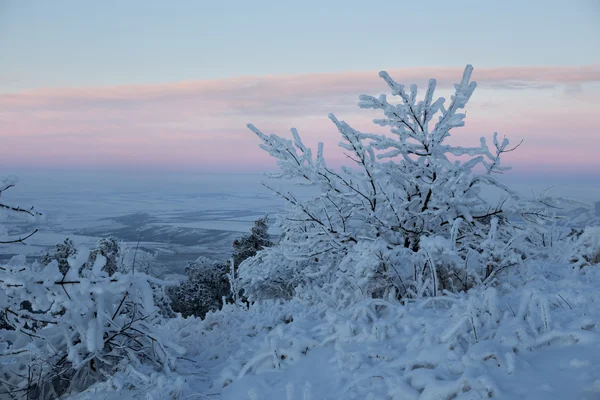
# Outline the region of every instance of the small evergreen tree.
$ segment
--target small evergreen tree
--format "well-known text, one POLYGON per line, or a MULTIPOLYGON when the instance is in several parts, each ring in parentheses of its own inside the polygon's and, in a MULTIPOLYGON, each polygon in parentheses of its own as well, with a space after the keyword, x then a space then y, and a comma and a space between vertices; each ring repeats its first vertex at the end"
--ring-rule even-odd
POLYGON ((87 268, 92 268, 99 255, 103 256, 106 260, 103 270, 111 276, 118 270, 119 264, 119 258, 122 252, 122 244, 114 237, 109 237, 107 238, 101 238, 94 249, 90 253, 89 259, 85 266, 87 268))
POLYGON ((258 219, 255 221, 250 233, 233 242, 233 258, 236 268, 245 260, 255 255, 259 251, 267 247, 271 247, 273 243, 269 240, 268 225, 268 217, 264 217, 258 219))
MULTIPOLYGON (((232 292, 232 286, 230 280, 231 266, 229 262, 217 262, 202 258, 189 264, 185 271, 188 279, 177 286, 167 288, 167 293, 170 298, 173 311, 181 313, 185 317, 193 315, 202 318, 210 311, 220 310, 224 301, 232 301, 235 297, 232 292)), ((238 266, 248 259, 253 257, 260 251, 272 245, 268 231, 267 216, 255 221, 250 233, 234 241, 232 258, 234 263, 234 275, 237 275, 238 266)))
POLYGON ((185 271, 188 279, 177 286, 167 288, 167 293, 171 300, 171 306, 174 311, 180 313, 185 317, 193 315, 202 318, 210 311, 216 311, 220 309, 224 298, 230 297, 230 286, 227 277, 228 265, 224 263, 213 262, 205 257, 194 262, 189 263, 185 271))
POLYGON ((55 245, 54 251, 48 251, 44 254, 40 260, 41 265, 47 265, 54 261, 58 262, 59 271, 64 274, 66 274, 69 268, 68 258, 75 256, 77 251, 74 243, 70 238, 66 238, 63 243, 55 245))

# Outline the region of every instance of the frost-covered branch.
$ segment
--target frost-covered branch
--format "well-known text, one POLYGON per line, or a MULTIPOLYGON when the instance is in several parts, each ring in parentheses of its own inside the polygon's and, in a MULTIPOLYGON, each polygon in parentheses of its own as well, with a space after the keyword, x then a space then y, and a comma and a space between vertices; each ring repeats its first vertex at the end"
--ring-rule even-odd
POLYGON ((68 259, 68 269, 61 271, 58 260, 51 260, 48 265, 28 264, 22 256, 13 258, 8 264, 0 266, 0 303, 4 319, 0 336, 8 344, 0 349, 0 358, 5 360, 5 379, 0 386, 0 397, 13 395, 17 398, 57 398, 68 391, 80 390, 125 368, 150 371, 155 370, 169 373, 182 350, 170 341, 157 335, 154 325, 160 320, 160 309, 155 305, 156 287, 169 284, 142 273, 115 272, 105 268, 108 259, 99 253, 95 255, 93 264, 89 264, 89 253, 82 249, 68 259), (19 373, 29 369, 29 377, 24 377, 19 373))

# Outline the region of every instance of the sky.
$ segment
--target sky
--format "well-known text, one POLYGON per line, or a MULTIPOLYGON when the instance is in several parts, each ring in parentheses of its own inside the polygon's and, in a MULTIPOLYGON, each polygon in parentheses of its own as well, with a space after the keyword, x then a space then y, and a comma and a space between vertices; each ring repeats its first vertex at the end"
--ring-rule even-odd
POLYGON ((339 136, 327 116, 330 111, 363 131, 376 130, 369 121, 377 115, 356 107, 358 95, 386 93, 386 87, 376 73, 385 68, 397 82, 422 84, 432 77, 438 79, 438 94, 448 99, 466 64, 473 64, 478 87, 467 109, 466 127, 458 129, 452 139, 461 144, 478 144, 480 136, 490 137, 496 131, 523 145, 506 159, 522 175, 599 176, 600 112, 600 0, 547 1, 376 1, 205 1, 201 0, 153 1, 0 0, 0 169, 4 171, 27 168, 31 170, 67 169, 148 171, 255 172, 273 167, 271 159, 258 148, 259 140, 244 127, 249 121, 268 133, 287 135, 294 126, 311 146, 322 140, 333 164, 344 162, 336 148, 339 136))

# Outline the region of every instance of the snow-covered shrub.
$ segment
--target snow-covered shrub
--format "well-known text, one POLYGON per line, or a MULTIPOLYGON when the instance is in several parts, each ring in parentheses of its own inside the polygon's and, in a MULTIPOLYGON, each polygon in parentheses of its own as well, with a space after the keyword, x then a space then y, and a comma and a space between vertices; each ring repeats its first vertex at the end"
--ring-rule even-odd
POLYGON ((88 261, 90 252, 79 250, 76 256, 68 259, 69 267, 65 274, 61 273, 57 260, 45 266, 27 264, 24 257, 15 257, 8 264, 0 266, 0 304, 13 330, 0 331, 0 358, 2 362, 0 385, 0 397, 54 399, 65 393, 82 390, 92 384, 126 368, 132 373, 143 375, 156 370, 169 372, 180 349, 170 341, 156 335, 154 325, 160 321, 159 312, 154 303, 151 284, 161 285, 165 283, 142 273, 115 273, 111 275, 105 270, 106 258, 98 253, 92 268, 81 268, 88 261))
MULTIPOLYGON (((223 305, 223 299, 230 301, 243 299, 243 295, 237 287, 238 283, 242 278, 238 275, 239 265, 256 255, 259 251, 272 245, 268 231, 267 217, 256 219, 249 234, 233 241, 233 253, 229 262, 216 262, 205 258, 201 258, 189 264, 185 271, 187 279, 178 286, 169 288, 168 292, 173 310, 187 317, 193 315, 203 318, 207 312, 219 310, 223 305), (230 268, 233 261, 233 270, 230 268)), ((253 261, 244 271, 253 269, 252 265, 257 264, 253 261)), ((269 273, 261 270, 258 274, 269 273)))
POLYGON ((185 270, 188 279, 176 286, 167 288, 167 293, 171 301, 171 306, 174 311, 180 313, 185 317, 193 315, 202 318, 210 311, 217 311, 223 306, 223 298, 230 297, 230 285, 227 275, 229 271, 229 265, 225 263, 215 262, 205 258, 200 258, 198 261, 189 263, 185 270))
MULTIPOLYGON (((88 260, 80 266, 79 274, 82 274, 84 270, 93 268, 98 257, 102 257, 106 260, 103 269, 110 276, 114 275, 116 272, 127 273, 138 271, 148 274, 151 267, 155 260, 155 255, 138 248, 138 246, 127 246, 116 238, 112 237, 99 239, 95 247, 89 251, 88 260)), ((77 248, 71 239, 67 238, 64 242, 56 245, 54 249, 45 253, 40 260, 41 265, 48 265, 54 261, 58 263, 59 269, 62 274, 66 274, 69 268, 69 259, 75 257, 77 253, 77 248)), ((171 318, 176 315, 171 308, 170 303, 170 299, 165 292, 165 286, 150 283, 153 293, 155 303, 159 309, 162 316, 166 318, 171 318)))
MULTIPOLYGON (((118 256, 116 262, 116 270, 123 273, 134 273, 141 272, 147 275, 154 276, 159 276, 154 269, 157 263, 155 254, 141 249, 140 250, 139 245, 134 246, 118 243, 118 256)), ((155 304, 158 309, 161 316, 165 318, 174 318, 176 315, 171 306, 171 300, 167 293, 167 286, 150 282, 151 287, 155 304)))
POLYGON ((234 265, 237 267, 244 261, 249 258, 254 256, 259 251, 267 247, 269 247, 273 244, 269 238, 268 227, 268 218, 266 217, 256 219, 250 233, 238 239, 233 242, 233 255, 234 265))
MULTIPOLYGON (((0 210, 2 218, 9 218, 15 216, 22 217, 24 216, 33 221, 37 217, 41 216, 41 213, 34 211, 34 207, 29 207, 25 208, 18 206, 6 203, 4 201, 0 200, 0 210)), ((4 225, 0 223, 0 245, 15 243, 24 243, 26 239, 27 239, 34 235, 38 230, 36 229, 18 238, 10 237, 9 238, 7 230, 4 225)), ((12 188, 17 184, 18 180, 15 176, 11 176, 0 179, 0 199, 6 191, 12 188)), ((11 330, 15 329, 8 323, 6 312, 2 306, 2 294, 0 291, 0 331, 5 330, 11 330)))
POLYGON ((279 299, 290 299, 294 294, 295 288, 299 286, 303 281, 299 273, 303 268, 297 265, 303 261, 285 260, 285 256, 281 252, 281 247, 275 246, 269 251, 261 251, 257 254, 243 262, 238 269, 238 281, 240 285, 244 290, 244 295, 250 295, 252 300, 279 299))
POLYGON ((142 249, 139 245, 128 245, 120 242, 118 253, 117 270, 122 272, 139 271, 151 275, 155 275, 158 271, 156 269, 157 265, 156 258, 156 254, 150 252, 142 249))
POLYGON ((599 361, 600 332, 597 283, 600 269, 590 267, 585 274, 565 268, 563 264, 554 264, 528 259, 528 267, 512 270, 514 278, 494 287, 478 286, 468 291, 404 302, 393 299, 364 299, 342 309, 333 309, 323 302, 308 305, 297 297, 289 301, 263 301, 252 305, 248 311, 226 307, 222 312, 207 316, 201 338, 214 344, 205 359, 220 357, 221 375, 214 386, 223 386, 221 396, 224 400, 244 398, 251 394, 258 399, 449 399, 588 398, 598 397, 597 374, 592 372, 599 361))
POLYGON ((53 250, 47 252, 41 257, 40 262, 43 265, 47 265, 54 261, 58 262, 58 266, 61 273, 65 274, 69 268, 68 258, 74 257, 77 251, 74 242, 70 238, 66 238, 63 243, 56 244, 53 250))
MULTIPOLYGON (((95 247, 89 251, 89 257, 87 262, 81 265, 82 269, 89 269, 93 267, 98 256, 102 256, 106 259, 104 270, 111 276, 118 270, 123 271, 127 269, 131 269, 131 265, 125 266, 121 263, 122 253, 122 243, 113 237, 99 239, 95 247)), ((69 268, 68 260, 76 255, 77 249, 74 243, 70 238, 66 238, 63 243, 57 244, 54 249, 47 251, 40 259, 40 264, 47 265, 54 261, 58 262, 60 272, 65 274, 69 268)))
POLYGON ((95 248, 91 250, 86 266, 90 267, 94 265, 97 258, 101 256, 106 259, 104 269, 110 277, 117 271, 119 266, 119 258, 122 252, 121 249, 121 244, 117 238, 111 237, 106 238, 101 238, 98 242, 95 248))
POLYGON ((323 287, 325 292, 338 291, 341 303, 372 297, 413 298, 469 288, 476 283, 492 283, 496 276, 510 266, 519 264, 526 252, 522 228, 511 223, 511 217, 517 216, 527 223, 543 224, 550 199, 542 197, 532 200, 523 197, 500 182, 494 175, 508 169, 500 164, 502 154, 514 150, 507 139, 493 135, 493 147, 482 137, 478 146, 462 147, 446 143, 453 129, 465 125, 463 111, 476 86, 471 80, 472 67, 468 65, 449 103, 442 97, 434 100, 435 80, 430 80, 423 99, 417 102, 417 87, 413 84, 408 91, 384 72, 379 73, 400 103, 389 103, 386 96, 360 96, 359 107, 383 111, 384 118, 374 120, 375 124, 389 128, 390 135, 363 133, 330 115, 343 140, 340 144, 353 164, 337 170, 328 167, 323 154, 323 145, 319 144, 316 155, 304 145, 297 131, 292 128, 292 140, 263 133, 252 125, 247 125, 262 141, 261 148, 277 159, 280 171, 271 177, 289 179, 299 184, 317 186, 321 194, 305 201, 291 193, 272 189, 289 204, 289 211, 278 221, 284 236, 277 246, 266 249, 240 266, 245 292, 252 299, 266 297, 261 291, 277 286, 266 281, 297 283, 289 276, 301 277, 303 287, 323 287), (488 200, 481 193, 488 189, 501 194, 499 201, 488 200), (289 272, 288 265, 299 269, 289 272))
POLYGON ((595 226, 593 227, 586 227, 585 229, 577 231, 572 237, 571 241, 568 244, 568 250, 566 253, 566 261, 571 264, 576 268, 581 268, 593 265, 600 265, 600 227, 595 226))

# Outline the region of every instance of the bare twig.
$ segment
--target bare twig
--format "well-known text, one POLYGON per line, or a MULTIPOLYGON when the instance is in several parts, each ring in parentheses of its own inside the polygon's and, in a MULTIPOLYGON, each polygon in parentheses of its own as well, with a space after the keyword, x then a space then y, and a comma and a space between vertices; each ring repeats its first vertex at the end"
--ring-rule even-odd
POLYGON ((26 236, 17 239, 5 241, 0 241, 0 244, 4 244, 23 243, 24 245, 24 241, 32 236, 39 231, 36 228, 35 230, 26 236))

